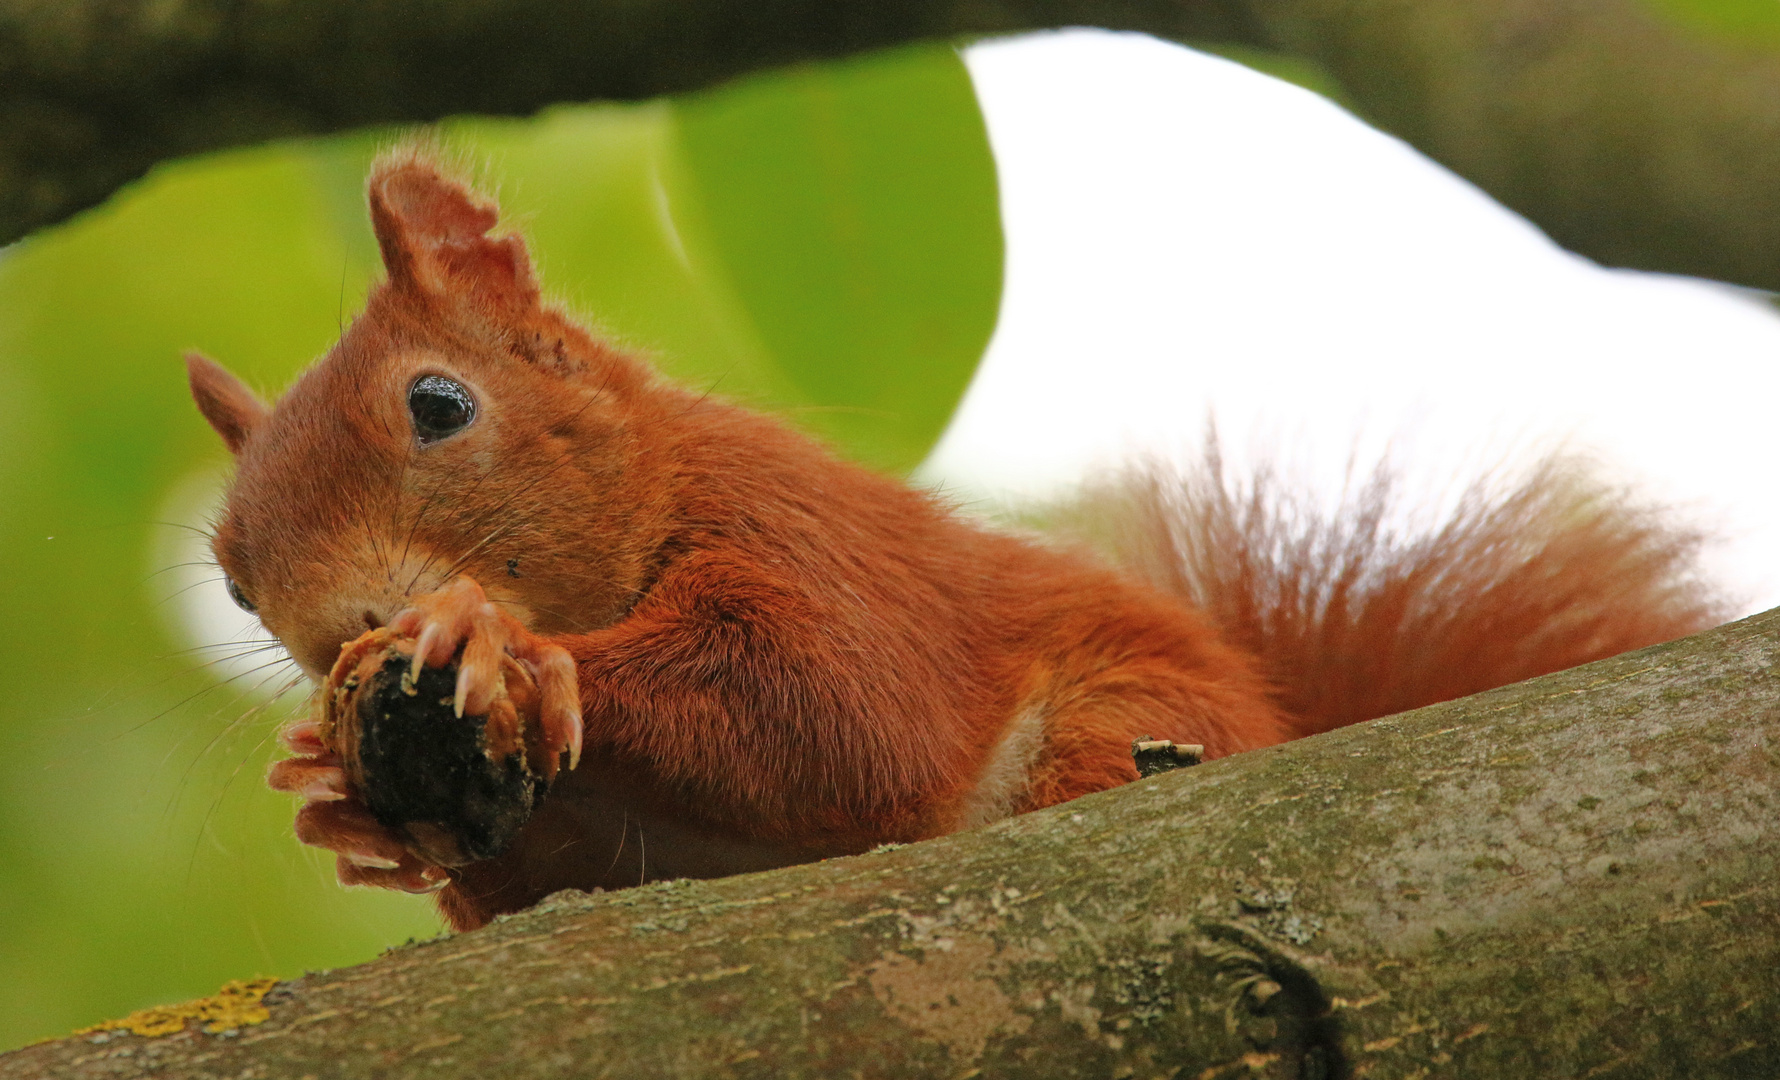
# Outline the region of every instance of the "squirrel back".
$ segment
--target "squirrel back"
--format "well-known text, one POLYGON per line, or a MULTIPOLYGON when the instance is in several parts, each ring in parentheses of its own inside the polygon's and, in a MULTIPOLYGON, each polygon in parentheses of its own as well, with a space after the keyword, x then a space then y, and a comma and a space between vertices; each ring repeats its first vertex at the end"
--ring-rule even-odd
POLYGON ((1087 546, 1121 570, 1205 614, 1230 643, 1257 657, 1277 699, 1300 736, 1468 695, 1702 631, 1724 620, 1728 606, 1699 575, 1696 559, 1707 537, 1595 477, 1587 460, 1559 453, 1547 455, 1517 478, 1485 477, 1466 488, 1449 518, 1418 534, 1396 528, 1399 483, 1387 460, 1331 513, 1288 487, 1265 465, 1245 480, 1229 474, 1214 431, 1197 463, 1186 467, 1145 460, 1088 482, 1076 497, 1043 511, 1041 519, 1054 536, 1087 546))

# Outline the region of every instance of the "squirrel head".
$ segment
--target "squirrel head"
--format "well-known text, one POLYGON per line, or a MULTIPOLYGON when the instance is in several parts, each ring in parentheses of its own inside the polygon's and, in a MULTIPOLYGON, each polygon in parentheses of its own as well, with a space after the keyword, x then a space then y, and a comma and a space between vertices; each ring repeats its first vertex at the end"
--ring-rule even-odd
POLYGON ((342 645, 460 573, 475 577, 491 598, 541 633, 585 632, 620 617, 643 586, 665 525, 664 438, 638 435, 663 429, 685 396, 542 301, 526 246, 518 235, 493 235, 499 209, 421 154, 405 150, 380 159, 368 180, 368 203, 386 274, 342 339, 271 407, 219 365, 193 353, 186 358, 196 405, 234 454, 237 466, 212 543, 238 603, 255 612, 313 678, 325 676, 342 645))

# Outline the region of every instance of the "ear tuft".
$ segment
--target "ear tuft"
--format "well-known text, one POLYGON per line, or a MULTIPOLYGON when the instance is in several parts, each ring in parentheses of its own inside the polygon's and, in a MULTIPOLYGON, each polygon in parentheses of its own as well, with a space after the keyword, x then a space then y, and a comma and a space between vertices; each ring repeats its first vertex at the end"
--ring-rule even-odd
POLYGON ((525 244, 515 235, 488 237, 500 218, 497 205, 476 195, 468 185, 447 176, 435 160, 412 148, 384 155, 373 167, 367 188, 370 212, 389 280, 395 287, 448 295, 469 295, 500 306, 530 306, 538 301, 538 292, 525 244))
POLYGON ((237 454, 254 429, 261 424, 269 413, 269 409, 252 390, 224 368, 196 352, 189 352, 185 356, 192 395, 200 411, 220 436, 231 453, 237 454))

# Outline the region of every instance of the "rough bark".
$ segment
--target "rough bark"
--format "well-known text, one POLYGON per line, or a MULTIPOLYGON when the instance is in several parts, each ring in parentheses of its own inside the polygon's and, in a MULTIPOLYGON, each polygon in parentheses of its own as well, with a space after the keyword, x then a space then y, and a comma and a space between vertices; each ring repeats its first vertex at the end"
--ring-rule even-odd
POLYGON ((709 86, 749 71, 918 40, 1076 25, 1142 30, 1172 39, 1222 41, 1284 52, 1325 67, 1364 114, 1470 178, 1574 250, 1611 264, 1700 275, 1780 291, 1780 73, 1780 55, 1696 36, 1649 13, 1639 0, 957 0, 305 0, 0 0, 0 243, 100 202, 158 160, 265 139, 468 113, 525 114, 557 101, 640 98, 709 86))
POLYGON ((1780 1072, 1780 805, 1780 609, 1706 634, 1475 697, 1172 773, 970 833, 867 855, 715 882, 678 882, 595 896, 567 894, 480 931, 403 948, 357 968, 305 976, 273 990, 266 1022, 224 1034, 80 1035, 0 1057, 0 1080, 48 1077, 442 1076, 981 1077, 1768 1077, 1780 1072))

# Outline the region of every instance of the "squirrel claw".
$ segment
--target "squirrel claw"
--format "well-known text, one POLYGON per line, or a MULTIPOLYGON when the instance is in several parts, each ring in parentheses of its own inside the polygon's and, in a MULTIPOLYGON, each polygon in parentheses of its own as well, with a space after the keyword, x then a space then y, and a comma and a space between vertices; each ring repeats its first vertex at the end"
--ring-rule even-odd
POLYGON ((322 740, 320 724, 312 719, 304 719, 289 724, 280 731, 279 739, 286 747, 298 755, 309 757, 318 757, 327 754, 326 745, 322 740))
POLYGON ((344 789, 345 780, 338 766, 316 764, 314 759, 293 758, 274 766, 274 787, 307 795, 322 773, 340 774, 341 791, 329 787, 324 798, 311 798, 298 812, 294 826, 297 837, 304 843, 335 852, 337 876, 343 885, 367 885, 417 893, 437 892, 451 883, 450 871, 420 860, 397 834, 379 824, 367 808, 344 789))
POLYGON ((496 608, 473 578, 459 577, 438 591, 416 598, 414 604, 396 615, 389 624, 394 631, 417 636, 410 677, 417 678, 423 666, 443 667, 462 649, 453 704, 456 716, 484 714, 500 688, 500 661, 503 653, 523 651, 516 647, 529 635, 522 625, 496 608))
POLYGON ((552 755, 567 751, 569 769, 577 767, 583 746, 583 728, 575 663, 564 648, 529 632, 524 625, 491 603, 476 580, 460 576, 438 591, 419 598, 389 621, 394 632, 417 637, 411 674, 417 676, 422 666, 444 666, 462 649, 453 701, 455 715, 485 715, 503 685, 502 660, 509 655, 528 664, 537 680, 542 700, 541 722, 545 743, 552 755))
POLYGON ((267 784, 274 790, 303 795, 309 803, 339 801, 348 798, 348 783, 338 758, 331 755, 319 754, 288 758, 274 763, 267 774, 267 784))
POLYGON ((412 893, 425 894, 440 891, 452 883, 449 874, 439 868, 425 867, 413 880, 415 884, 403 886, 404 890, 412 893))
POLYGON ((543 705, 541 720, 547 745, 558 752, 565 748, 568 753, 568 768, 573 771, 578 765, 582 753, 584 731, 579 699, 579 691, 574 660, 560 646, 544 645, 527 658, 538 682, 543 705))
POLYGON ((360 885, 388 888, 416 894, 436 893, 451 883, 449 873, 441 868, 422 863, 410 856, 399 862, 384 866, 367 866, 356 862, 346 855, 341 855, 336 862, 337 875, 342 885, 349 886, 360 885))
MULTIPOLYGON (((429 655, 446 635, 445 629, 439 623, 427 623, 423 629, 417 642, 409 672, 410 683, 417 680, 423 667, 426 663, 429 655)), ((442 661, 433 666, 442 666, 442 661)), ((461 707, 457 715, 462 716, 461 707)))
POLYGON ((395 833, 379 824, 366 807, 354 798, 341 801, 310 802, 299 810, 294 827, 297 836, 303 843, 335 851, 342 865, 350 865, 357 871, 385 870, 392 871, 404 865, 423 866, 395 833))
POLYGON ((376 855, 353 851, 340 853, 339 857, 356 867, 375 869, 396 869, 401 865, 399 861, 376 855))

